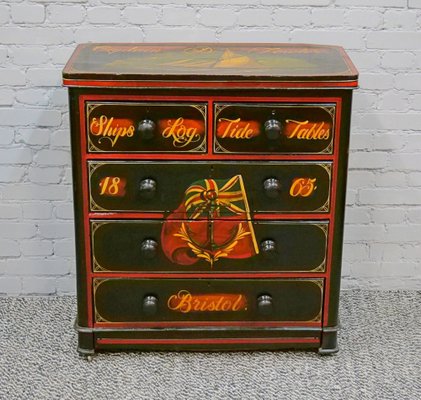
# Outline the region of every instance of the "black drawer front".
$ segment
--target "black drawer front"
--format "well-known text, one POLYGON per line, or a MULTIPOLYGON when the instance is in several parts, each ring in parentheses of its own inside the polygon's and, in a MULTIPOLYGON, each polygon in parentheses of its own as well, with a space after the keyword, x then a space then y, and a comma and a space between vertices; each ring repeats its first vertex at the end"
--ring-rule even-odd
POLYGON ((207 119, 207 105, 203 103, 191 104, 179 102, 158 102, 154 103, 124 102, 86 102, 86 124, 88 151, 94 153, 98 152, 147 153, 206 153, 207 119))
POLYGON ((246 273, 281 272, 324 272, 326 265, 326 253, 328 237, 328 223, 321 221, 286 221, 282 222, 231 220, 226 219, 209 222, 205 220, 195 221, 172 220, 166 221, 153 220, 109 221, 91 221, 91 231, 94 272, 134 272, 161 273, 165 272, 180 273, 219 273, 223 272, 246 273))
POLYGON ((323 293, 323 279, 239 280, 210 280, 147 279, 104 279, 94 278, 95 321, 105 323, 154 321, 158 322, 185 321, 282 321, 319 322, 321 318, 323 293))
POLYGON ((90 190, 90 210, 95 211, 125 211, 173 213, 173 217, 182 218, 217 218, 223 216, 249 218, 249 213, 308 212, 328 212, 330 205, 331 163, 302 162, 208 163, 198 162, 193 165, 189 162, 89 162, 90 190))
POLYGON ((216 103, 214 113, 214 153, 283 154, 318 154, 325 153, 330 155, 333 151, 335 116, 336 109, 334 104, 324 103, 307 104, 281 103, 272 104, 252 103, 246 104, 216 103))

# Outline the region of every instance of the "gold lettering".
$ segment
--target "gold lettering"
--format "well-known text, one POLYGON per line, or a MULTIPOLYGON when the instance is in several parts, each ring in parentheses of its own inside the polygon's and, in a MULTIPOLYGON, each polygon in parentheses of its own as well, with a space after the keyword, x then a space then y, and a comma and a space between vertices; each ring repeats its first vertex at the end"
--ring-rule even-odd
POLYGON ((201 139, 201 135, 197 133, 197 128, 193 127, 187 127, 184 123, 184 118, 180 117, 173 122, 170 119, 168 122, 168 126, 163 130, 162 135, 165 138, 173 138, 173 146, 176 147, 181 148, 189 145, 190 143, 199 141, 201 139))
POLYGON ((169 297, 167 305, 170 310, 177 311, 182 313, 199 312, 215 312, 240 311, 246 309, 247 302, 245 297, 241 294, 225 294, 193 295, 189 292, 185 290, 180 290, 177 294, 169 297))
POLYGON ((215 309, 213 310, 217 311, 221 311, 221 304, 224 299, 225 298, 221 296, 218 300, 216 304, 215 305, 215 309))
POLYGON ((299 178, 294 180, 290 188, 289 194, 293 197, 308 197, 316 190, 317 186, 315 186, 316 178, 313 179, 309 178, 299 178))
POLYGON ((90 124, 90 133, 95 136, 99 136, 98 144, 105 140, 109 140, 111 143, 111 147, 114 147, 118 140, 123 137, 133 137, 136 128, 132 125, 124 126, 120 126, 118 122, 115 123, 114 117, 109 118, 105 115, 101 115, 99 119, 93 117, 90 124))
POLYGON ((250 122, 243 126, 241 126, 241 118, 236 118, 238 119, 233 120, 226 118, 220 118, 220 121, 228 122, 227 126, 222 134, 221 138, 225 138, 227 137, 235 139, 250 139, 255 136, 254 130, 250 128, 250 122))
POLYGON ((181 290, 177 295, 172 295, 169 299, 167 305, 168 303, 168 308, 175 311, 178 310, 183 313, 187 313, 191 312, 192 306, 191 302, 192 298, 191 294, 187 291, 185 291, 181 290))
POLYGON ((325 128, 325 122, 323 121, 319 123, 310 123, 308 120, 304 121, 300 121, 288 119, 286 121, 287 124, 296 124, 292 130, 288 129, 286 135, 289 140, 294 138, 302 140, 325 140, 329 139, 330 135, 330 128, 325 128))
POLYGON ((241 310, 241 303, 243 299, 243 295, 240 294, 233 304, 232 309, 232 311, 237 311, 241 310))

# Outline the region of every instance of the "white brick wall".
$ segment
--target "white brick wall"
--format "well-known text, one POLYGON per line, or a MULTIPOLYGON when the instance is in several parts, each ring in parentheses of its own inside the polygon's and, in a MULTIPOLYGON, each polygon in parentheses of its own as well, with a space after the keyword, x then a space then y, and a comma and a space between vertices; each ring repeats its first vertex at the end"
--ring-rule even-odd
POLYGON ((87 41, 229 41, 304 42, 344 45, 361 72, 360 89, 355 93, 345 233, 343 287, 398 288, 421 288, 421 0, 153 0, 138 2, 126 0, 15 0, 0 4, 0 294, 61 294, 74 292, 74 247, 67 94, 61 86, 61 70, 77 43, 87 41))

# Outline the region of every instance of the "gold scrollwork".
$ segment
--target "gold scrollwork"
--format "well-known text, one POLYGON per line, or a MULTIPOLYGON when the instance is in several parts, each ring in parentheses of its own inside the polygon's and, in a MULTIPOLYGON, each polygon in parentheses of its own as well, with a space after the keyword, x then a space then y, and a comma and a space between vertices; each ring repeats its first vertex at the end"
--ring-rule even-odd
POLYGON ((320 152, 317 154, 332 154, 333 152, 333 140, 332 140, 325 149, 324 149, 320 152))
POLYGON ((190 107, 197 109, 203 116, 206 121, 207 113, 207 106, 202 104, 197 104, 199 105, 190 105, 190 107))
POLYGON ((107 323, 112 322, 102 317, 102 316, 97 309, 96 302, 96 294, 98 289, 100 285, 109 280, 110 279, 102 279, 94 278, 93 281, 94 306, 95 322, 99 322, 100 323, 104 322, 107 323))
POLYGON ((329 211, 330 207, 330 203, 331 183, 331 176, 332 166, 329 162, 329 164, 321 163, 319 163, 315 165, 317 165, 321 167, 326 171, 328 175, 329 187, 328 192, 328 196, 325 203, 320 207, 317 209, 313 211, 315 212, 325 212, 329 211))
POLYGON ((310 281, 320 288, 320 309, 318 313, 312 320, 308 321, 309 322, 320 322, 322 318, 324 290, 324 280, 322 279, 312 279, 314 280, 310 280, 310 281))
POLYGON ((107 163, 99 162, 88 162, 88 168, 89 182, 88 186, 89 194, 89 200, 90 210, 93 211, 107 211, 107 210, 98 205, 94 200, 92 196, 92 191, 91 182, 93 173, 101 166, 106 164, 107 163))
POLYGON ((92 259, 92 266, 93 272, 106 272, 111 271, 105 267, 101 265, 100 265, 95 256, 94 246, 95 244, 95 234, 98 229, 102 226, 108 224, 109 224, 109 222, 103 221, 91 221, 91 237, 92 259))
POLYGON ((230 105, 226 104, 222 104, 216 103, 215 106, 215 121, 216 123, 216 118, 219 116, 220 112, 229 107, 233 107, 230 105))
POLYGON ((98 107, 102 105, 101 103, 93 103, 87 102, 86 104, 86 108, 87 120, 89 120, 90 115, 93 110, 98 107))
POLYGON ((93 272, 109 272, 110 270, 105 268, 100 265, 96 259, 95 255, 93 255, 93 262, 92 266, 93 268, 93 272))
POLYGON ((104 151, 98 148, 98 147, 93 144, 90 138, 90 136, 88 136, 88 151, 91 152, 100 152, 104 151))
POLYGON ((334 122, 334 120, 336 112, 336 106, 332 105, 333 106, 319 106, 319 107, 327 112, 332 118, 332 122, 334 122))
POLYGON ((217 153, 231 153, 230 151, 226 149, 220 144, 216 138, 215 137, 214 147, 214 151, 217 153))
POLYGON ((324 258, 320 265, 313 269, 308 272, 324 272, 326 267, 327 248, 328 238, 328 234, 329 224, 325 223, 326 224, 314 224, 314 226, 319 227, 317 228, 321 229, 325 236, 324 258))

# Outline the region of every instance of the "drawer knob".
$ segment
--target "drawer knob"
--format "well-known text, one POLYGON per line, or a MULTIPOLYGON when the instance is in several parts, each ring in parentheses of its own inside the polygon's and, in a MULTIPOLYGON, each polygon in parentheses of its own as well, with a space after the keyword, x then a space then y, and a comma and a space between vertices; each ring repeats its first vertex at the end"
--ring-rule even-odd
POLYGON ((141 252, 143 257, 147 259, 151 259, 156 257, 158 248, 158 244, 155 240, 151 239, 145 239, 141 244, 141 252))
POLYGON ((276 243, 275 241, 271 239, 269 239, 262 241, 260 244, 260 248, 263 254, 264 255, 268 257, 274 257, 276 254, 276 243))
POLYGON ((141 121, 140 121, 138 125, 138 131, 141 136, 144 140, 150 140, 154 137, 156 128, 156 126, 155 122, 149 119, 145 119, 141 121))
POLYGON ((267 178, 263 183, 264 190, 267 197, 272 198, 276 198, 279 196, 281 189, 281 185, 280 181, 276 178, 267 178))
POLYGON ((141 180, 139 187, 139 190, 140 194, 143 199, 152 199, 155 195, 156 194, 157 184, 155 180, 148 178, 141 180))
POLYGON ((273 305, 272 298, 270 295, 264 294, 265 295, 260 295, 257 299, 257 304, 258 312, 262 315, 270 315, 273 311, 273 305))
POLYGON ((156 296, 152 295, 148 295, 144 297, 142 307, 144 314, 149 315, 154 315, 157 313, 158 309, 158 299, 156 296))
POLYGON ((264 130, 266 135, 268 139, 273 140, 274 140, 278 139, 282 131, 282 125, 280 121, 273 119, 269 119, 271 120, 266 121, 264 125, 264 130))

